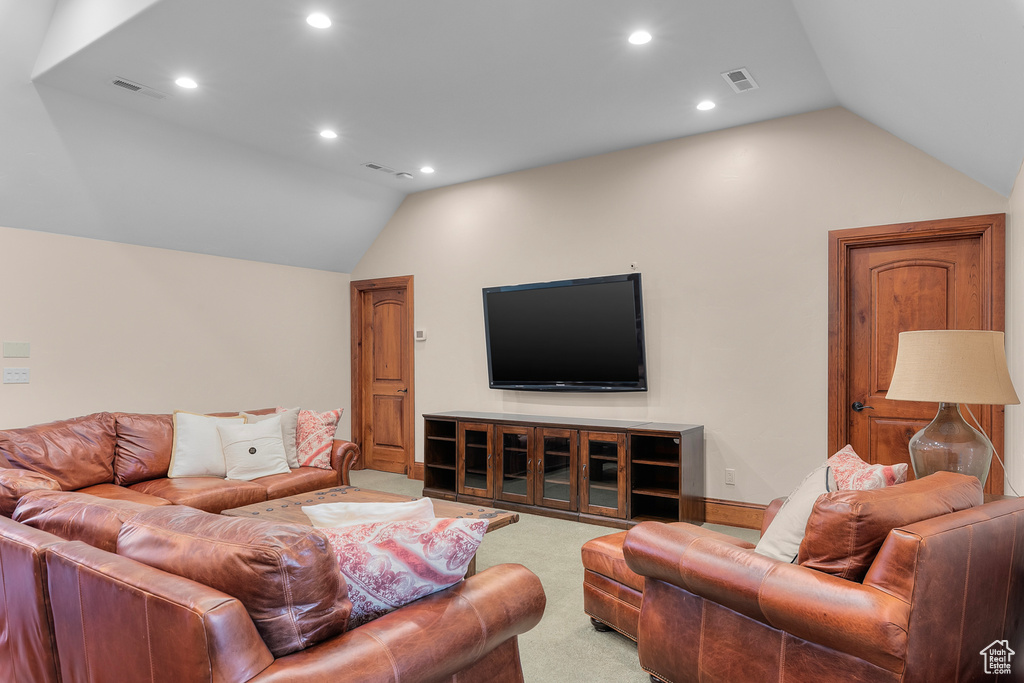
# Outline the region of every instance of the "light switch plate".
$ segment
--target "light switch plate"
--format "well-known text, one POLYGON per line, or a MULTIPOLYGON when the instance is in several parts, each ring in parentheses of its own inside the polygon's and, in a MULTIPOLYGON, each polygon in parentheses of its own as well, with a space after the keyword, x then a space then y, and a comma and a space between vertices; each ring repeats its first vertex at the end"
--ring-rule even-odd
POLYGON ((425 341, 427 338, 427 333, 425 329, 421 328, 415 330, 415 341, 425 341))
POLYGON ((26 358, 30 357, 30 342, 5 342, 3 344, 3 357, 8 358, 26 358))
POLYGON ((29 383, 30 375, 30 368, 3 368, 3 384, 25 384, 29 383))

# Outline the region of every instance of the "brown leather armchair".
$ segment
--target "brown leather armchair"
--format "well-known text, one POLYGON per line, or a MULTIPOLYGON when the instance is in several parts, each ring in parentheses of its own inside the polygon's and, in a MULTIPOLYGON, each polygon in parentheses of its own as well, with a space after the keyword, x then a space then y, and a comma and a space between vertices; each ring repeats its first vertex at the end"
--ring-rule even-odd
MULTIPOLYGON (((984 672, 983 649, 997 641, 1006 641, 1012 651, 1024 652, 1024 499, 1002 500, 982 505, 980 484, 973 480, 978 505, 881 532, 884 540, 876 554, 857 532, 880 532, 869 520, 850 527, 851 534, 832 534, 830 553, 859 555, 869 565, 861 582, 797 564, 779 562, 679 525, 641 523, 627 534, 623 553, 629 569, 644 577, 643 601, 637 629, 640 665, 655 678, 672 683, 687 681, 745 681, 816 682, 824 680, 918 682, 996 680, 984 672)), ((848 491, 820 498, 808 526, 808 534, 828 531, 827 517, 840 505, 856 514, 871 492, 848 491)), ((948 481, 934 475, 912 483, 919 496, 948 481)), ((800 563, 815 565, 802 546, 800 563)), ((1012 663, 1016 673, 1024 669, 1024 663, 1012 663)))

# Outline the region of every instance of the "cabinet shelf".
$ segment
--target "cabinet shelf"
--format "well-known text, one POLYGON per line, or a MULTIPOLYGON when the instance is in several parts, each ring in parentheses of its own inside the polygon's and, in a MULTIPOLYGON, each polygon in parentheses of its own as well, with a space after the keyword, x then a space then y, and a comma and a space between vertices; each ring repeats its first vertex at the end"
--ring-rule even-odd
POLYGON ((528 475, 518 474, 507 473, 503 473, 502 476, 506 479, 516 479, 523 480, 528 479, 528 475))
POLYGON ((631 518, 634 522, 654 521, 655 522, 674 522, 678 521, 675 517, 671 517, 655 515, 636 515, 631 518))
POLYGON ((569 486, 571 482, 568 478, 558 478, 544 477, 544 484, 552 484, 569 486))
POLYGON ((609 484, 595 483, 592 480, 589 484, 590 487, 594 489, 606 490, 613 491, 617 491, 618 489, 617 485, 613 484, 609 484))
POLYGON ((426 438, 431 441, 438 441, 455 443, 457 441, 456 437, 452 437, 432 435, 428 435, 426 438))
POLYGON ((677 490, 665 488, 644 487, 646 488, 636 488, 631 491, 635 495, 641 495, 668 498, 679 498, 679 493, 677 490))
POLYGON ((426 468, 435 469, 441 469, 454 471, 457 467, 453 464, 433 463, 426 463, 425 461, 424 465, 426 468))
POLYGON ((545 456, 549 456, 570 457, 571 452, 567 450, 549 450, 551 449, 543 451, 545 456))
POLYGON ((590 454, 589 457, 592 460, 596 460, 612 462, 617 462, 619 457, 615 456, 610 456, 595 454, 590 454))
POLYGON ((634 458, 631 462, 634 464, 650 465, 654 466, 669 467, 679 468, 679 463, 659 460, 641 459, 634 458))

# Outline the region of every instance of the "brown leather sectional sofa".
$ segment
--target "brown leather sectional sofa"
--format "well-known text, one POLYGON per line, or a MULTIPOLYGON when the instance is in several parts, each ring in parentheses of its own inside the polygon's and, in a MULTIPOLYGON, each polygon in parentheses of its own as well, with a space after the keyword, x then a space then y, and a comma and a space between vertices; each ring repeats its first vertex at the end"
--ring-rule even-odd
POLYGON ((517 637, 539 623, 546 601, 539 579, 521 565, 499 565, 361 626, 347 629, 350 604, 334 555, 322 533, 306 526, 220 516, 219 510, 344 482, 357 449, 347 442, 336 442, 332 458, 336 469, 278 475, 253 482, 168 480, 170 416, 104 414, 0 433, 0 454, 11 467, 0 470, 0 681, 54 683, 121 681, 173 681, 183 683, 386 681, 523 683, 517 637))
MULTIPOLYGON (((40 489, 83 492, 103 498, 133 501, 150 505, 179 504, 213 512, 348 483, 348 471, 360 454, 357 446, 349 441, 335 440, 332 452, 332 470, 303 466, 286 474, 273 475, 248 482, 207 477, 167 478, 173 440, 172 416, 123 413, 98 413, 92 415, 19 429, 0 431, 0 514, 10 517, 19 499, 28 491, 40 489)), ((248 412, 266 414, 273 408, 248 412)))

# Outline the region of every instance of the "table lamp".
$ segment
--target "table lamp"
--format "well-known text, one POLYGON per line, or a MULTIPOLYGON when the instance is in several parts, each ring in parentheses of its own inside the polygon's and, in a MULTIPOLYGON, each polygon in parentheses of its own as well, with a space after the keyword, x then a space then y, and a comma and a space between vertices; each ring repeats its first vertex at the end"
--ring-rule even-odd
POLYGON ((909 448, 913 469, 917 478, 943 470, 973 475, 985 484, 991 463, 993 447, 987 436, 967 423, 960 412, 960 404, 1020 404, 1009 376, 1004 349, 1004 333, 997 331, 950 330, 900 332, 894 370, 886 398, 894 400, 939 402, 938 413, 930 423, 911 438, 909 448))

